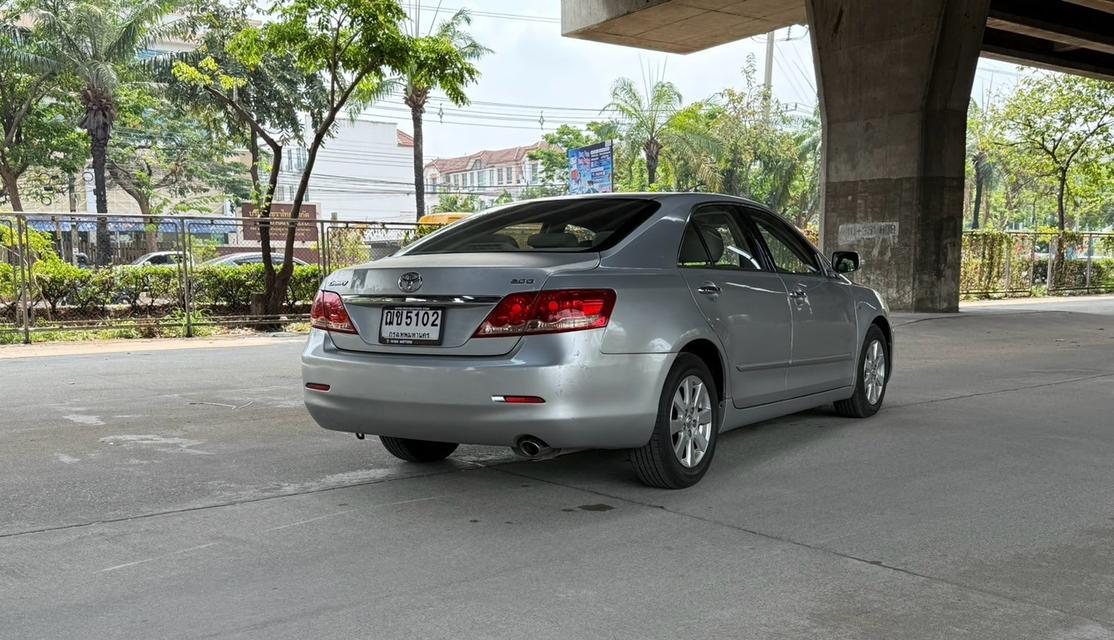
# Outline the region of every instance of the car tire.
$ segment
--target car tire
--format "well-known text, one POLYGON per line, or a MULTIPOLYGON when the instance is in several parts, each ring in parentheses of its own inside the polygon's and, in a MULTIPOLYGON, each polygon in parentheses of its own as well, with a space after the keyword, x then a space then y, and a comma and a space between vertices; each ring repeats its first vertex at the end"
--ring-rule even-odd
POLYGON ((717 441, 721 415, 718 396, 713 377, 704 361, 692 354, 683 353, 678 356, 667 377, 661 395, 657 417, 653 432, 647 444, 630 452, 630 459, 638 479, 648 486, 669 489, 682 489, 694 485, 703 477, 711 463, 717 441), (705 443, 702 453, 695 455, 702 439, 705 443), (702 391, 692 388, 697 380, 702 391), (710 418, 709 422, 699 416, 710 418))
POLYGON ((436 442, 384 436, 380 436, 381 443, 387 451, 397 458, 410 462, 423 463, 435 462, 445 459, 456 450, 459 445, 455 443, 436 442))
POLYGON ((881 329, 876 325, 871 325, 864 338, 857 364, 855 389, 851 398, 834 402, 836 412, 841 416, 855 418, 867 418, 877 413, 883 403, 890 373, 890 355, 888 343, 881 329), (876 389, 871 385, 880 385, 876 389), (881 369, 879 370, 879 357, 881 369))

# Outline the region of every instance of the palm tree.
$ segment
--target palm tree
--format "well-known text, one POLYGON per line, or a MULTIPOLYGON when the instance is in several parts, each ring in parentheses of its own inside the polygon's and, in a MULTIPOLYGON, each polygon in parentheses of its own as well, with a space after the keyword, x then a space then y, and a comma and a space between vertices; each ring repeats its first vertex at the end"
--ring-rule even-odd
MULTIPOLYGON (((123 74, 139 65, 139 55, 149 43, 172 33, 175 25, 164 21, 177 4, 176 0, 103 0, 71 2, 64 0, 39 0, 33 14, 41 26, 46 41, 43 54, 29 56, 27 61, 40 69, 59 75, 68 74, 77 78, 83 86, 79 97, 85 112, 79 126, 87 132, 90 142, 97 213, 107 213, 106 158, 116 114, 115 95, 123 74)), ((108 265, 111 251, 106 217, 100 217, 97 226, 97 265, 108 265)))
POLYGON ((413 163, 417 219, 425 214, 424 148, 423 118, 430 91, 441 88, 455 106, 464 106, 469 102, 463 88, 478 79, 479 73, 472 62, 491 52, 463 29, 472 23, 468 9, 460 9, 450 18, 439 25, 435 31, 424 36, 420 35, 420 5, 414 8, 414 29, 410 60, 402 75, 401 81, 405 84, 404 102, 410 108, 413 126, 413 163))
POLYGON ((640 147, 646 160, 648 183, 652 186, 656 181, 660 155, 664 147, 663 139, 677 113, 681 110, 682 100, 681 94, 673 84, 660 79, 650 85, 648 80, 644 91, 639 91, 634 82, 628 78, 618 78, 612 86, 611 94, 612 102, 604 109, 618 112, 619 124, 625 138, 633 145, 640 147))

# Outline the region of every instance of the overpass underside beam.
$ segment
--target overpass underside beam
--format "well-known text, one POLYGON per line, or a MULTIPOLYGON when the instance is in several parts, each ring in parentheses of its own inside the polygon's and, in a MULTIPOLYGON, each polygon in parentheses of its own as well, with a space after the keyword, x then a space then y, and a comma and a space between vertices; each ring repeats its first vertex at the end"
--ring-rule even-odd
POLYGON ((825 149, 822 242, 826 250, 857 250, 863 254, 864 268, 857 280, 884 292, 891 307, 901 310, 934 312, 958 310, 966 116, 969 97, 989 7, 989 0, 806 0, 821 97, 825 149))

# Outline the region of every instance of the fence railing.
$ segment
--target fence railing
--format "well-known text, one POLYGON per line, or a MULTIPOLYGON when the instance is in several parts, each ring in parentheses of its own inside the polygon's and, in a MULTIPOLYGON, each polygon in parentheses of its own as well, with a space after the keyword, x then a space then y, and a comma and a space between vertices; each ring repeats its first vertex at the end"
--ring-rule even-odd
MULTIPOLYGON (((322 277, 335 269, 387 257, 418 235, 414 223, 210 216, 147 217, 131 215, 0 213, 0 342, 31 341, 32 334, 59 331, 98 331, 123 336, 193 336, 216 327, 273 326, 307 321, 311 301, 322 277), (252 296, 264 291, 263 237, 270 237, 272 254, 282 256, 287 237, 292 235, 295 266, 281 313, 264 314, 252 309, 252 296)), ((1114 291, 1114 233, 969 231, 963 235, 960 293, 966 298, 1114 291)))
POLYGON ((213 216, 146 217, 137 215, 59 214, 0 214, 0 342, 31 341, 32 334, 59 331, 99 331, 123 337, 190 336, 209 331, 215 326, 274 326, 307 321, 310 304, 322 277, 333 270, 389 256, 418 234, 414 223, 213 216), (264 292, 263 239, 270 238, 272 260, 281 262, 288 236, 293 238, 294 271, 280 312, 267 314, 252 308, 252 294, 264 292))
POLYGON ((983 231, 977 230, 963 233, 960 294, 967 298, 1053 294, 1099 293, 1114 291, 1114 234, 1073 232, 983 231))

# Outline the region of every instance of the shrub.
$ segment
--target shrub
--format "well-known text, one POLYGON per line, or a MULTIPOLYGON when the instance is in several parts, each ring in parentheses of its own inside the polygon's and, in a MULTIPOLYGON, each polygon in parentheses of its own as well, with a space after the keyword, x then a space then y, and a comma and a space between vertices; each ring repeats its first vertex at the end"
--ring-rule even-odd
POLYGON ((264 264, 253 264, 240 266, 218 265, 198 267, 193 270, 194 286, 194 301, 201 304, 223 305, 231 309, 247 308, 250 304, 251 294, 264 291, 264 264))
POLYGON ((73 294, 73 301, 79 312, 84 315, 94 310, 103 313, 106 306, 112 302, 115 288, 115 273, 110 269, 103 269, 92 271, 79 269, 83 275, 80 279, 77 287, 73 294))
POLYGON ((42 260, 35 263, 32 269, 32 276, 39 294, 48 303, 52 315, 56 313, 58 305, 76 292, 85 279, 89 277, 90 273, 71 264, 56 260, 42 260))
POLYGON ((133 313, 137 312, 144 297, 146 296, 148 312, 152 311, 156 303, 161 300, 176 300, 180 298, 181 291, 178 268, 171 266, 129 266, 117 268, 115 275, 114 300, 129 304, 133 313))
POLYGON ((288 304, 292 307, 299 303, 311 303, 320 286, 322 277, 320 268, 315 265, 295 265, 288 292, 288 304))
POLYGON ((12 315, 20 296, 20 292, 17 279, 15 267, 11 264, 0 262, 0 315, 5 316, 12 315))

